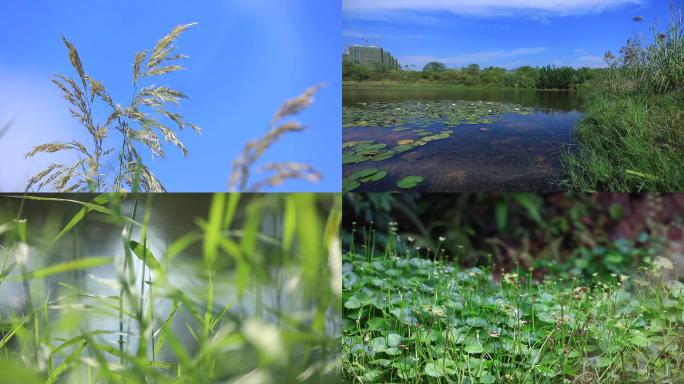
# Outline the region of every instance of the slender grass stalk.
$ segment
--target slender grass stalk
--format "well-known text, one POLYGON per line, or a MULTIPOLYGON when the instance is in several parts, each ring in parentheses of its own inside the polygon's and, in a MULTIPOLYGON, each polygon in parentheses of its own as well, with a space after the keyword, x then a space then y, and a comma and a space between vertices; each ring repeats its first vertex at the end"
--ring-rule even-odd
POLYGON ((177 147, 186 156, 188 151, 174 130, 166 124, 175 124, 180 131, 189 126, 197 133, 202 132, 198 127, 185 121, 182 115, 169 109, 188 97, 180 91, 165 86, 145 85, 141 82, 150 83, 167 74, 185 69, 185 67, 173 63, 188 56, 175 53, 175 42, 184 32, 196 23, 177 26, 167 35, 158 41, 151 51, 147 50, 135 54, 133 65, 133 96, 128 104, 117 104, 103 85, 87 72, 74 45, 63 36, 62 40, 68 50, 70 63, 78 75, 76 79, 63 75, 56 75, 52 82, 62 91, 64 99, 71 105, 70 112, 88 132, 92 139, 92 144, 88 146, 76 140, 68 142, 55 142, 38 145, 25 155, 29 158, 41 153, 71 152, 79 159, 71 165, 55 163, 31 177, 26 188, 27 191, 49 189, 60 192, 84 192, 137 190, 156 192, 164 191, 163 185, 143 162, 140 152, 140 147, 147 149, 154 156, 163 158, 165 154, 160 135, 169 143, 177 147), (111 175, 106 169, 107 158, 115 154, 118 160, 118 167, 111 175), (101 119, 93 113, 95 106, 109 108, 109 114, 101 119), (118 139, 121 143, 120 149, 108 148, 109 143, 118 139), (113 132, 119 133, 117 138, 111 136, 113 132))

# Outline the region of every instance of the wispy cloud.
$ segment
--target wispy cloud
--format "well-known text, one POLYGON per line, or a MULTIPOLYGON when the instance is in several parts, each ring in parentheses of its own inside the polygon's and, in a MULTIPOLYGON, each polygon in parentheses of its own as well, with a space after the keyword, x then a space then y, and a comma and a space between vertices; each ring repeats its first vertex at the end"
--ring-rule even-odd
POLYGON ((576 58, 576 67, 590 67, 594 68, 601 67, 607 67, 603 56, 584 55, 576 58))
POLYGON ((368 38, 371 40, 408 40, 425 39, 430 37, 422 34, 397 34, 387 30, 387 34, 377 33, 365 33, 359 30, 353 29, 342 29, 342 36, 346 38, 363 40, 361 39, 368 38))
POLYGON ((365 0, 343 0, 343 9, 346 14, 366 15, 378 12, 448 12, 465 16, 489 17, 498 16, 529 16, 543 19, 547 17, 577 15, 596 13, 626 5, 642 4, 645 0, 375 0, 371 1, 365 0))
POLYGON ((422 55, 406 56, 399 58, 402 65, 414 65, 418 68, 420 68, 429 62, 436 61, 446 64, 448 66, 461 66, 476 63, 481 65, 494 64, 501 61, 501 60, 542 53, 546 51, 547 47, 531 47, 529 48, 519 48, 511 50, 502 50, 482 52, 467 53, 446 57, 440 57, 428 55, 422 55))
POLYGON ((374 39, 382 39, 383 37, 382 35, 376 34, 370 34, 364 33, 358 30, 344 29, 342 31, 342 36, 348 38, 356 38, 361 39, 365 38, 374 39))

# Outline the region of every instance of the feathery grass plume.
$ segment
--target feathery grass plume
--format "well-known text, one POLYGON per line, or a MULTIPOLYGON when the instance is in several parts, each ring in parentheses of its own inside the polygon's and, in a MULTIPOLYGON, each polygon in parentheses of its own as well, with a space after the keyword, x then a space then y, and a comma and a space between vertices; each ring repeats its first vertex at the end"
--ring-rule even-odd
POLYGON ((8 132, 13 122, 14 121, 10 120, 1 127, 3 128, 0 128, 0 140, 8 132))
POLYGON ((48 188, 59 192, 74 191, 121 191, 139 189, 155 193, 164 191, 163 185, 142 161, 140 150, 146 148, 153 156, 164 157, 165 153, 161 137, 187 156, 187 149, 171 126, 175 125, 179 131, 189 127, 200 135, 200 128, 186 121, 182 115, 168 109, 172 106, 178 106, 181 100, 189 97, 180 91, 163 86, 140 84, 147 80, 185 69, 182 65, 170 63, 188 57, 182 54, 176 54, 175 42, 186 30, 197 23, 176 26, 168 35, 158 41, 151 51, 146 49, 134 55, 132 83, 134 94, 129 104, 116 103, 103 84, 87 73, 75 46, 63 36, 63 41, 68 50, 70 63, 79 76, 77 80, 64 75, 56 75, 52 81, 63 92, 63 97, 70 105, 71 115, 85 127, 92 138, 92 145, 88 146, 76 140, 66 143, 56 142, 39 145, 24 155, 29 158, 41 153, 53 153, 63 151, 71 151, 76 153, 78 159, 73 165, 53 164, 30 178, 26 190, 39 190, 48 188), (97 102, 112 110, 101 123, 92 113, 97 102), (111 167, 109 155, 116 156, 119 165, 111 167), (119 142, 115 148, 105 148, 105 142, 119 142))
POLYGON ((293 162, 284 162, 282 163, 270 163, 264 166, 259 169, 260 172, 274 172, 275 174, 265 180, 255 183, 250 189, 250 191, 255 192, 262 190, 265 187, 276 187, 280 185, 285 181, 289 179, 299 179, 311 182, 320 182, 322 178, 321 174, 308 164, 293 162))
POLYGON ((269 131, 263 136, 246 144, 241 155, 233 161, 233 168, 229 182, 229 191, 247 191, 257 192, 267 186, 276 186, 288 179, 301 179, 313 182, 320 181, 322 177, 314 168, 307 164, 292 162, 275 163, 266 165, 257 171, 262 172, 274 172, 276 173, 265 180, 249 186, 249 177, 251 168, 261 157, 269 147, 279 140, 281 136, 287 133, 304 131, 305 127, 294 121, 290 121, 277 125, 281 120, 298 114, 313 104, 315 93, 324 86, 320 84, 309 88, 302 94, 284 103, 274 115, 269 126, 269 131))

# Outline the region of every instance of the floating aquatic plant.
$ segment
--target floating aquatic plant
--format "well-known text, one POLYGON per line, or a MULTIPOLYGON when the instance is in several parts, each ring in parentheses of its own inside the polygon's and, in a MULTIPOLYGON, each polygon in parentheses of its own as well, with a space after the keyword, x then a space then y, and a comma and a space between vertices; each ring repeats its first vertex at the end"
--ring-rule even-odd
POLYGON ((448 126, 454 126, 462 124, 485 124, 493 122, 493 118, 505 114, 518 114, 522 115, 531 114, 534 109, 508 103, 477 101, 443 101, 405 101, 361 103, 356 105, 343 107, 343 127, 347 128, 356 127, 392 127, 396 132, 409 128, 402 125, 411 124, 425 128, 435 123, 441 123, 448 126))
POLYGON ((399 188, 406 189, 410 189, 415 187, 423 181, 425 179, 421 176, 406 176, 396 183, 399 188))
POLYGON ((416 148, 427 144, 428 142, 447 139, 453 134, 453 130, 445 130, 435 134, 431 132, 423 130, 416 130, 411 132, 423 137, 412 139, 403 139, 397 141, 397 145, 391 148, 387 148, 387 144, 370 141, 352 141, 343 143, 343 164, 354 164, 369 161, 380 161, 387 160, 398 154, 410 151, 416 148))
POLYGON ((343 180, 343 192, 350 192, 358 188, 361 184, 366 183, 378 181, 384 178, 388 173, 385 171, 379 170, 375 168, 371 168, 369 169, 364 169, 356 172, 352 174, 348 177, 343 180))

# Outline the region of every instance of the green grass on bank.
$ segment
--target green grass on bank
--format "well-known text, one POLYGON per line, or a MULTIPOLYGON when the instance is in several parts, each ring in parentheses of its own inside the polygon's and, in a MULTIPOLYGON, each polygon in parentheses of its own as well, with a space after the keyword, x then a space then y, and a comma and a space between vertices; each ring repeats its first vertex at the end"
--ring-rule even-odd
POLYGON ((671 8, 671 19, 665 32, 658 32, 654 27, 650 38, 638 35, 629 40, 617 57, 608 51, 604 57, 611 67, 596 95, 587 103, 585 116, 577 129, 578 150, 564 158, 565 182, 570 189, 586 191, 684 191, 684 14, 672 3, 671 8))
POLYGON ((346 253, 343 260, 343 291, 344 311, 343 334, 343 374, 346 382, 363 383, 618 383, 678 383, 684 376, 684 285, 677 281, 668 281, 657 277, 660 269, 672 267, 666 259, 659 258, 633 276, 594 277, 587 282, 577 277, 564 280, 550 277, 541 282, 532 281, 533 270, 503 274, 497 282, 487 268, 462 269, 448 262, 428 260, 434 255, 420 249, 421 259, 412 254, 396 256, 390 250, 384 255, 346 253))
POLYGON ((570 189, 581 190, 618 191, 684 191, 684 90, 663 95, 641 95, 625 96, 602 93, 591 98, 586 107, 586 116, 576 127, 576 136, 579 147, 576 154, 564 156, 565 172, 570 189))

